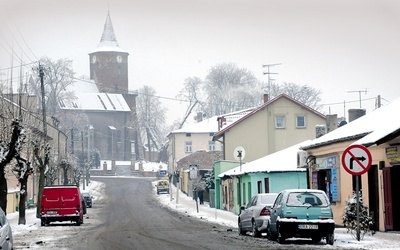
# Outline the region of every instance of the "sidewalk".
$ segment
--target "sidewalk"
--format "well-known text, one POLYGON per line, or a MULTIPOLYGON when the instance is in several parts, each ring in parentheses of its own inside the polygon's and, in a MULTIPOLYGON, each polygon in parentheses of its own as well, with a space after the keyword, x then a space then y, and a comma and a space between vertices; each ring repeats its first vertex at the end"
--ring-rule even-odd
MULTIPOLYGON (((201 205, 199 204, 197 209, 195 200, 183 193, 179 190, 178 198, 176 200, 177 194, 177 189, 173 184, 170 194, 163 194, 157 195, 155 189, 155 185, 153 185, 156 198, 163 204, 177 211, 190 216, 227 226, 237 231, 238 226, 237 223, 238 216, 233 213, 226 211, 209 207, 208 203, 201 205), (171 199, 171 193, 173 198, 171 199)), ((358 241, 349 233, 348 233, 346 228, 335 228, 335 240, 334 247, 342 249, 380 249, 378 250, 387 249, 400 249, 400 232, 377 232, 373 235, 365 235, 362 240, 358 241)))

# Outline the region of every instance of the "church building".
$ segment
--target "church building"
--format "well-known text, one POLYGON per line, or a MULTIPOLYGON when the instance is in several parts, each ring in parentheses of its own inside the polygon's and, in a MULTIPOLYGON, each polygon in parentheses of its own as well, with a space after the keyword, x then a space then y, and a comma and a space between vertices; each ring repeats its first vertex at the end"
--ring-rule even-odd
POLYGON ((93 51, 89 53, 90 73, 90 79, 81 79, 76 81, 71 87, 75 96, 69 100, 60 100, 60 106, 66 120, 62 122, 71 124, 71 119, 78 118, 77 127, 73 126, 72 131, 75 150, 80 150, 80 148, 99 151, 101 160, 114 161, 124 161, 135 160, 139 157, 134 152, 139 152, 137 142, 137 132, 136 103, 137 91, 130 91, 128 77, 128 59, 129 53, 120 48, 116 38, 111 20, 110 13, 108 12, 106 19, 102 36, 98 45, 93 51), (81 130, 82 138, 75 132, 81 130), (79 141, 83 141, 81 147, 79 141))

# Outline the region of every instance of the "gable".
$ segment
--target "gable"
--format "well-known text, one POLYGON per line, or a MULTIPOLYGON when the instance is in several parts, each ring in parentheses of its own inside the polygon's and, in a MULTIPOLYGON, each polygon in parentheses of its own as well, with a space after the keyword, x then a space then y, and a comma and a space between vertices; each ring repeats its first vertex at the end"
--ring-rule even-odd
POLYGON ((221 130, 214 136, 213 140, 217 140, 222 137, 225 133, 234 127, 237 126, 247 119, 255 115, 261 111, 267 108, 274 107, 273 105, 277 104, 281 108, 280 112, 284 112, 284 109, 291 107, 290 109, 295 109, 293 108, 298 106, 300 113, 305 113, 310 114, 310 117, 319 118, 325 122, 326 116, 321 113, 307 106, 285 94, 282 94, 271 100, 266 102, 262 105, 246 115, 239 119, 235 122, 221 130))

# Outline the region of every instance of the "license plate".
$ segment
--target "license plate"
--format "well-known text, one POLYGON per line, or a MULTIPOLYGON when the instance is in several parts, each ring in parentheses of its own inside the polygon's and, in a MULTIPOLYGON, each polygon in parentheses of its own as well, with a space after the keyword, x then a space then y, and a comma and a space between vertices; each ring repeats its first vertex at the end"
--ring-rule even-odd
POLYGON ((318 225, 302 224, 298 225, 298 228, 301 229, 305 229, 318 230, 318 225))
POLYGON ((57 214, 57 211, 47 211, 47 214, 52 215, 57 214))

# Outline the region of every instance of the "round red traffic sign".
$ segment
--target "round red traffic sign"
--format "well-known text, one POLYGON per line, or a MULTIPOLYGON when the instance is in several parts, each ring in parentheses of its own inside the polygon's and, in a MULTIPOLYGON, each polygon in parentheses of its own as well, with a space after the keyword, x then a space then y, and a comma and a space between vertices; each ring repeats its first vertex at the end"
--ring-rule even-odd
POLYGON ((370 152, 365 146, 361 145, 352 145, 345 149, 342 155, 341 161, 344 168, 349 174, 354 175, 361 175, 367 172, 371 166, 372 162, 372 157, 370 152))

